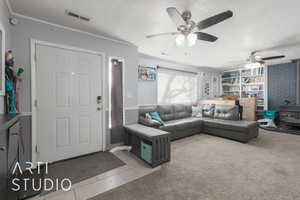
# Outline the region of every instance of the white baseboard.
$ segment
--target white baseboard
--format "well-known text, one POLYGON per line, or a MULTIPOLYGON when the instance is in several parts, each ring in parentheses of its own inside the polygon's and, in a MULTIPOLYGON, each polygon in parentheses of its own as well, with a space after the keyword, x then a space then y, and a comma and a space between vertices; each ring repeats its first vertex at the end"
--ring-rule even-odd
POLYGON ((33 114, 30 112, 21 112, 20 115, 23 116, 31 116, 33 114))

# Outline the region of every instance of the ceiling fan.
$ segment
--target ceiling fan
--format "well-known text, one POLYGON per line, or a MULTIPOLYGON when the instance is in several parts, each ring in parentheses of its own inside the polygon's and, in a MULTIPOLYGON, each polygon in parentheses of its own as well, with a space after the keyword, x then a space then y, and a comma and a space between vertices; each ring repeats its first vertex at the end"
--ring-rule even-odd
POLYGON ((215 42, 218 38, 217 37, 203 32, 198 32, 219 23, 233 16, 233 12, 229 10, 201 21, 197 23, 192 20, 191 19, 192 15, 190 11, 185 11, 181 14, 175 7, 170 7, 166 9, 166 10, 168 14, 171 19, 175 24, 177 27, 177 32, 172 32, 156 34, 146 36, 146 38, 151 38, 159 36, 172 35, 177 35, 176 38, 176 43, 178 46, 182 46, 186 44, 189 46, 191 46, 195 45, 197 39, 200 40, 211 42, 215 42))
POLYGON ((256 68, 261 66, 266 62, 264 61, 271 60, 285 58, 285 55, 272 56, 268 57, 263 57, 256 54, 261 51, 253 51, 252 53, 251 51, 249 58, 247 60, 247 64, 246 62, 245 68, 256 68))

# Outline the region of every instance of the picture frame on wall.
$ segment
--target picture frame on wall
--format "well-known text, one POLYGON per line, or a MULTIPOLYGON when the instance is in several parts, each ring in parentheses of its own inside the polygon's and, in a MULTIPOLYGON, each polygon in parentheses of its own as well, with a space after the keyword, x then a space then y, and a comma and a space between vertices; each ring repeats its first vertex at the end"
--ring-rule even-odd
POLYGON ((157 66, 149 66, 139 65, 138 68, 138 79, 141 81, 153 81, 157 80, 157 66))

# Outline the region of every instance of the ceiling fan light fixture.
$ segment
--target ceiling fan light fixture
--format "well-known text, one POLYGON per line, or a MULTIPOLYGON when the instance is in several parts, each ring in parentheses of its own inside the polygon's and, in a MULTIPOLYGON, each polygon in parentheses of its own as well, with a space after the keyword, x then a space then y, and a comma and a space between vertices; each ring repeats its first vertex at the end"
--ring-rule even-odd
POLYGON ((185 38, 186 40, 185 35, 181 34, 178 34, 176 37, 175 42, 176 40, 176 45, 179 46, 184 46, 185 40, 185 38))
POLYGON ((192 33, 188 35, 187 38, 187 42, 189 47, 191 47, 195 45, 197 40, 197 35, 193 33, 192 33))

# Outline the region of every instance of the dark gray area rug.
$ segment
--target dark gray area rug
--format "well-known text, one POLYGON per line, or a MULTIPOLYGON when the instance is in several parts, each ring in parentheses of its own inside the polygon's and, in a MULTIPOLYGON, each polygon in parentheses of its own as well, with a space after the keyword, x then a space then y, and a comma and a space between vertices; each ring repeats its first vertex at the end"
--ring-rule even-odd
POLYGON ((158 171, 95 197, 91 200, 300 200, 300 137, 295 135, 283 134, 273 134, 264 130, 260 130, 260 134, 257 138, 246 144, 218 137, 202 134, 172 142, 172 147, 171 162, 165 165, 158 171))
POLYGON ((265 130, 270 131, 281 133, 289 134, 300 135, 300 127, 294 127, 283 125, 278 125, 277 128, 269 127, 260 127, 260 128, 265 130))
MULTIPOLYGON (((96 152, 98 153, 91 154, 84 156, 55 163, 49 165, 48 174, 45 174, 45 178, 49 178, 52 180, 62 180, 65 178, 69 178, 73 184, 74 184, 87 179, 101 174, 124 165, 126 164, 113 154, 109 152, 96 152)), ((45 195, 56 190, 51 191, 43 191, 41 195, 45 195)))

